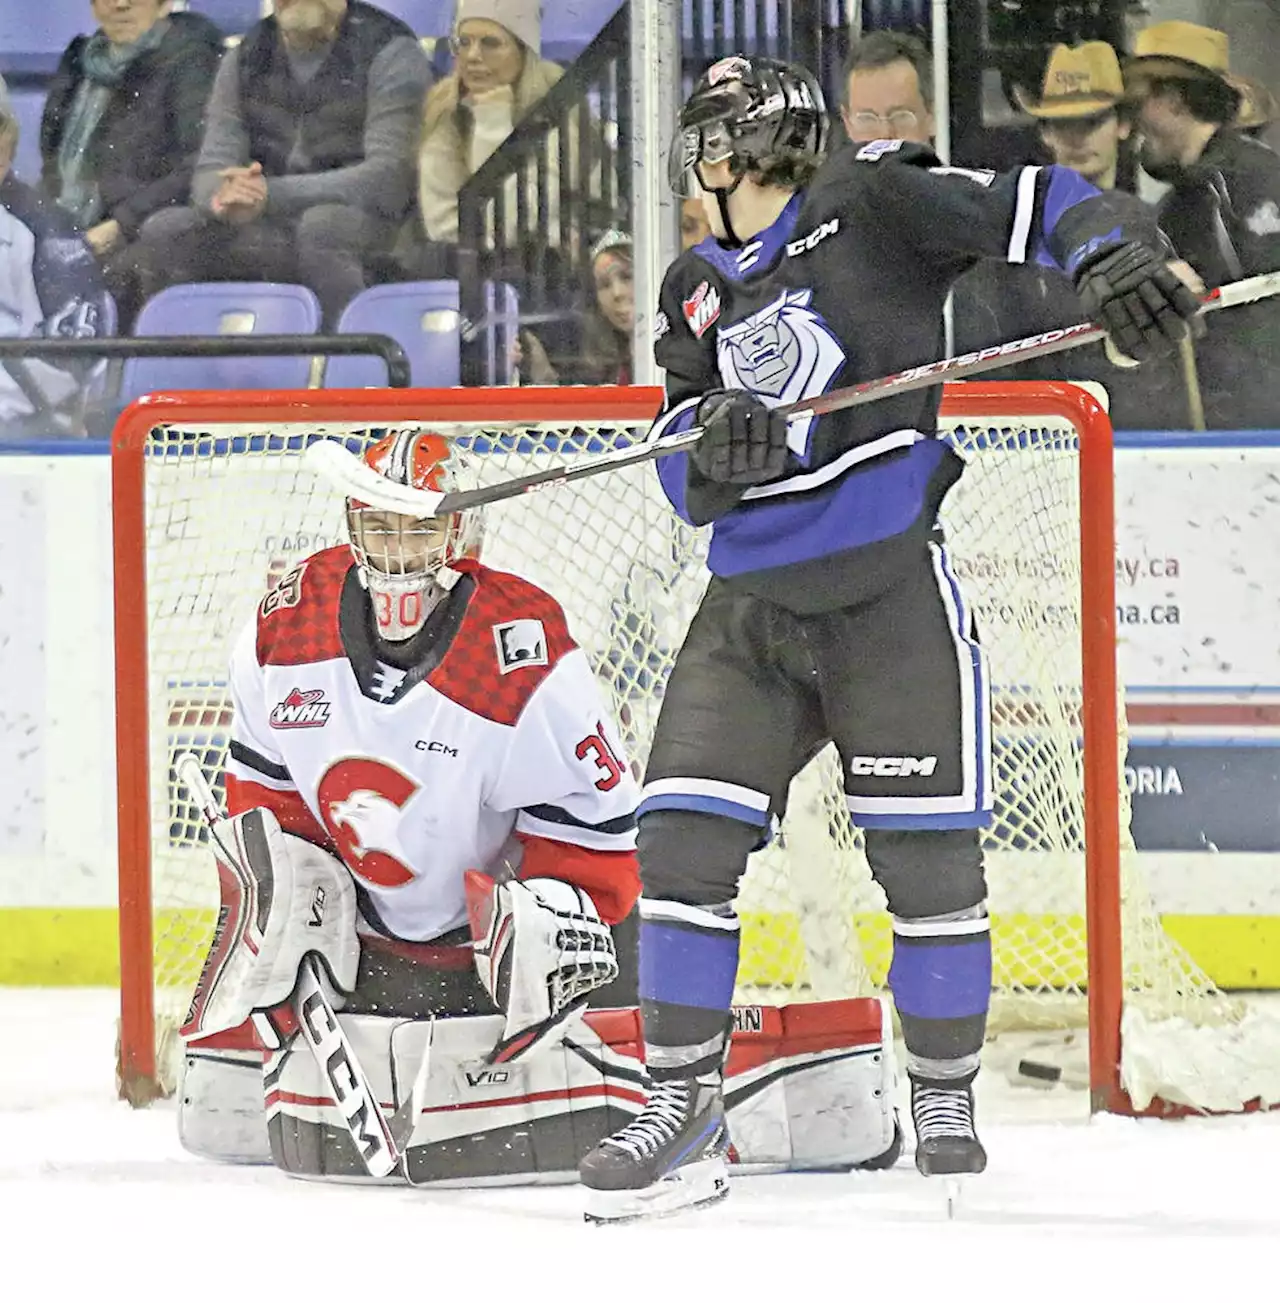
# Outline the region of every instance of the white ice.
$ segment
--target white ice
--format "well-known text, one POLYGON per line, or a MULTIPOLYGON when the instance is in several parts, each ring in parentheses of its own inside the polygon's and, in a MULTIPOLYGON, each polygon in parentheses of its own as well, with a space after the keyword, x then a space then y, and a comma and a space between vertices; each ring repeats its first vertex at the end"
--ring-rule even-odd
POLYGON ((947 1221, 942 1191, 916 1174, 907 1155, 891 1173, 736 1179, 727 1202, 713 1209, 648 1224, 601 1228, 582 1224, 580 1192, 573 1188, 435 1193, 308 1184, 267 1169, 221 1167, 193 1158, 179 1148, 172 1105, 136 1112, 113 1098, 114 991, 0 991, 0 1300, 102 1303, 115 1298, 152 1301, 345 1300, 435 1303, 462 1290, 468 1303, 562 1298, 568 1303, 645 1299, 647 1303, 825 1302, 948 1303, 952 1299, 1073 1300, 1077 1303, 1274 1298, 1280 1249, 1280 1115, 1168 1122, 1085 1118, 1079 1091, 1015 1089, 990 1072, 978 1107, 991 1162, 987 1174, 968 1183, 956 1220, 947 1221))

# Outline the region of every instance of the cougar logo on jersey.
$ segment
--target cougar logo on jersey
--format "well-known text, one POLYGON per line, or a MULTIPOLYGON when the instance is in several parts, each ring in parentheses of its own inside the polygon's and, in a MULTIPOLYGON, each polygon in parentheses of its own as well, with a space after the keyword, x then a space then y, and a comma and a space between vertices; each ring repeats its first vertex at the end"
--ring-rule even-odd
POLYGON ((849 766, 851 774, 861 776, 891 777, 932 776, 936 770, 937 756, 916 757, 898 756, 853 756, 849 766))
MULTIPOLYGON (((726 388, 746 388, 772 405, 788 404, 823 394, 846 361, 845 352, 820 315, 808 307, 812 289, 785 291, 767 307, 730 326, 721 328, 717 340, 718 365, 726 388)), ((809 436, 815 418, 789 423, 787 444, 803 462, 806 458, 809 436)))
POLYGON ((547 641, 542 621, 534 619, 521 619, 493 626, 500 671, 504 675, 516 669, 534 666, 546 666, 548 662, 547 641))
POLYGON ((295 686, 283 701, 276 704, 269 716, 270 727, 278 729, 309 728, 324 727, 329 720, 330 704, 324 700, 324 689, 303 691, 295 686))
POLYGON ((721 300, 717 290, 704 280, 696 288, 691 296, 683 301, 682 309, 689 328, 696 338, 701 338, 721 314, 721 300))
POLYGON ((415 875, 406 862, 407 855, 398 835, 404 807, 418 790, 418 783, 385 762, 363 757, 349 757, 336 761, 324 774, 317 787, 317 803, 324 823, 349 869, 360 878, 378 887, 399 887, 411 881, 415 875))

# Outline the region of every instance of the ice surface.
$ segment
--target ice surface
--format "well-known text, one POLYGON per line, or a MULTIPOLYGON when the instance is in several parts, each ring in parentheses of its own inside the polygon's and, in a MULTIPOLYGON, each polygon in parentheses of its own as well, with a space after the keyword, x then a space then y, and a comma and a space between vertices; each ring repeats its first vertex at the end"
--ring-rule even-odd
POLYGON ((113 1096, 114 991, 0 991, 0 1300, 96 1303, 112 1300, 338 1301, 432 1303, 461 1290, 467 1303, 560 1299, 573 1303, 716 1301, 946 1303, 953 1299, 1075 1300, 1080 1303, 1277 1297, 1276 1265, 1280 1255, 1280 1115, 1165 1123, 1084 1117, 1080 1091, 1016 1089, 989 1072, 979 1099, 980 1123, 991 1157, 988 1173, 968 1183, 957 1219, 947 1222, 943 1190, 917 1176, 907 1156, 888 1174, 742 1178, 718 1208, 641 1226, 591 1227, 581 1222, 581 1193, 573 1188, 438 1192, 322 1186, 291 1180, 274 1170, 221 1167, 187 1156, 178 1145, 172 1105, 135 1113, 113 1096))

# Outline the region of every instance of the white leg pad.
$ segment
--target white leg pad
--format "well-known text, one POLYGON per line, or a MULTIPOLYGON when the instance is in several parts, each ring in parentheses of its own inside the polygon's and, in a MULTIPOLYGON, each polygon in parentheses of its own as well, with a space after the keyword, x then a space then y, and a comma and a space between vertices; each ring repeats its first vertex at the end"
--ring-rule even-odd
POLYGON ((185 1149, 199 1156, 232 1163, 265 1164, 272 1161, 263 1102, 262 1051, 210 1049, 188 1051, 184 1056, 178 1091, 179 1104, 178 1121, 180 1141, 185 1149))

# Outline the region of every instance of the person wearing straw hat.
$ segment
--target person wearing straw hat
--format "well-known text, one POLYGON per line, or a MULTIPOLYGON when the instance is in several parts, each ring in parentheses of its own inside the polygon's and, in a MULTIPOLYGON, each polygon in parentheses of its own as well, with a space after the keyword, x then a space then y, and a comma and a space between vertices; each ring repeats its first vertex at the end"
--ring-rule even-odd
MULTIPOLYGON (((1222 31, 1182 21, 1168 21, 1140 31, 1125 67, 1125 87, 1137 104, 1137 122, 1142 138, 1140 161, 1150 176, 1171 186, 1159 206, 1160 226, 1210 289, 1236 279, 1280 268, 1280 158, 1269 147, 1233 129, 1243 96, 1230 77, 1228 36, 1222 31)), ((1280 349, 1280 307, 1265 301, 1212 322, 1197 349, 1209 425, 1224 428, 1280 425, 1280 349)))
MULTIPOLYGON (((1015 90, 1019 107, 1038 122, 1041 139, 1055 164, 1073 169, 1101 190, 1116 189, 1123 143, 1130 137, 1131 125, 1119 60, 1114 49, 1106 42, 1094 41, 1075 46, 1055 45, 1049 55, 1039 96, 1015 90)), ((1058 274, 1034 262, 1014 267, 988 260, 957 281, 954 292, 955 347, 958 354, 973 351, 1004 341, 1074 324, 1081 318, 1078 296, 1058 274)), ((1156 359, 1136 373, 1118 371, 1098 344, 1067 354, 1008 367, 1004 373, 1009 379, 1093 381, 1108 389, 1112 422, 1118 429, 1187 425, 1188 415, 1172 359, 1156 359)))
POLYGON ((1122 143, 1129 139, 1131 125, 1124 107, 1124 83, 1118 58, 1112 46, 1102 41, 1090 41, 1078 46, 1056 45, 1051 52, 1044 75, 1042 94, 1038 99, 1020 96, 1024 110, 1038 121, 1042 138, 1056 163, 1073 169, 1102 190, 1116 188, 1122 143))

